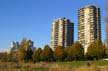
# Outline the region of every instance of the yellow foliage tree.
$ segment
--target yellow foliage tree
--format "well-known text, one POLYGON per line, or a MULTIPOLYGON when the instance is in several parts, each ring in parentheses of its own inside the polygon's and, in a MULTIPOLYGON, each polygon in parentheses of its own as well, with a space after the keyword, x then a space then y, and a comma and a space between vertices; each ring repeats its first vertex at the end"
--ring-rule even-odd
POLYGON ((24 38, 19 46, 17 54, 17 59, 20 61, 24 61, 32 58, 32 55, 33 53, 29 45, 29 43, 27 39, 25 38, 24 38))

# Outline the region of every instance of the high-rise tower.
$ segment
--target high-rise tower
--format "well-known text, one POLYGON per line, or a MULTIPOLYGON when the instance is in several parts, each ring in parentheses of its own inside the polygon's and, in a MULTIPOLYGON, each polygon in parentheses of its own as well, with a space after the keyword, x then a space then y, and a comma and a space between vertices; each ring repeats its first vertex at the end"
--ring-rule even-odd
POLYGON ((87 52, 87 48, 90 44, 91 43, 97 38, 99 38, 101 41, 101 31, 100 16, 100 8, 97 8, 93 5, 89 5, 87 6, 86 6, 82 8, 81 7, 78 11, 78 41, 84 46, 85 52, 86 53, 87 52))
POLYGON ((70 20, 66 18, 60 18, 58 19, 53 21, 51 31, 51 47, 54 51, 56 47, 59 46, 65 47, 71 45, 72 45, 72 44, 74 40, 74 24, 70 22, 70 20))

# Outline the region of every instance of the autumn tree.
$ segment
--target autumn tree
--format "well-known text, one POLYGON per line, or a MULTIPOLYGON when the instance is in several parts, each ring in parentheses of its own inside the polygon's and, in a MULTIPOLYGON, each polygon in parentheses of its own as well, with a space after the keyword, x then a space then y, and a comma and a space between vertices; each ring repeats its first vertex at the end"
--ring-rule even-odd
POLYGON ((54 52, 54 57, 56 61, 63 61, 65 58, 65 53, 63 47, 59 46, 57 47, 56 48, 54 52))
POLYGON ((52 61, 53 59, 53 52, 51 48, 47 45, 45 45, 44 50, 42 52, 40 58, 41 56, 41 60, 46 61, 52 61))
POLYGON ((88 50, 87 55, 92 58, 98 60, 96 59, 100 59, 104 57, 105 55, 105 47, 99 39, 97 38, 93 43, 92 42, 88 48, 88 50))
POLYGON ((24 38, 19 46, 17 54, 17 57, 19 61, 26 61, 32 59, 32 55, 33 53, 29 45, 29 43, 27 39, 25 38, 24 38))
POLYGON ((43 49, 39 48, 35 50, 32 56, 33 60, 37 62, 39 62, 41 60, 40 57, 41 52, 42 54, 42 50, 43 49))

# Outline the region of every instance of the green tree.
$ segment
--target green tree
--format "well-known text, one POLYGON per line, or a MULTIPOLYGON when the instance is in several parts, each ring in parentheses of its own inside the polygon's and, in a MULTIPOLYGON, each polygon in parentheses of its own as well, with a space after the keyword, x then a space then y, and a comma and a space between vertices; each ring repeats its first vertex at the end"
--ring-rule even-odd
POLYGON ((65 58, 65 53, 63 47, 59 46, 55 49, 54 53, 54 57, 56 61, 63 61, 65 58))
POLYGON ((41 59, 44 61, 52 61, 53 59, 53 52, 51 48, 47 45, 45 45, 44 49, 41 54, 41 59))
POLYGON ((105 55, 105 46, 101 43, 100 39, 97 38, 93 43, 92 42, 88 48, 88 50, 87 55, 93 59, 97 59, 95 60, 103 58, 105 55))
POLYGON ((75 60, 82 60, 84 56, 84 49, 82 45, 78 42, 75 42, 72 46, 73 51, 71 52, 73 52, 73 56, 75 60))
POLYGON ((108 48, 106 46, 105 51, 105 58, 108 58, 108 48))
POLYGON ((70 61, 75 60, 82 60, 84 56, 84 51, 83 47, 79 42, 75 42, 75 43, 72 44, 74 45, 66 47, 65 50, 65 51, 67 55, 66 60, 70 61))
POLYGON ((65 53, 66 57, 65 56, 65 61, 72 61, 73 59, 73 57, 71 55, 71 51, 70 51, 72 48, 72 46, 66 46, 68 47, 64 48, 65 53))
POLYGON ((25 53, 24 60, 26 60, 27 61, 32 59, 32 56, 33 52, 30 47, 29 47, 25 49, 25 53))
POLYGON ((40 57, 41 52, 42 54, 42 50, 43 49, 39 48, 35 50, 32 56, 33 60, 37 62, 39 62, 41 60, 40 57))

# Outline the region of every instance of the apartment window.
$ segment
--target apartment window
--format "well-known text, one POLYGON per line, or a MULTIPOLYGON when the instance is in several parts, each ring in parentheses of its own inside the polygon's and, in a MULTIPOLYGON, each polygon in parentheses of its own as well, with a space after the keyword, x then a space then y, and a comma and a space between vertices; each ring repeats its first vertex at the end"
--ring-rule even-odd
POLYGON ((63 26, 63 23, 60 25, 63 26))

